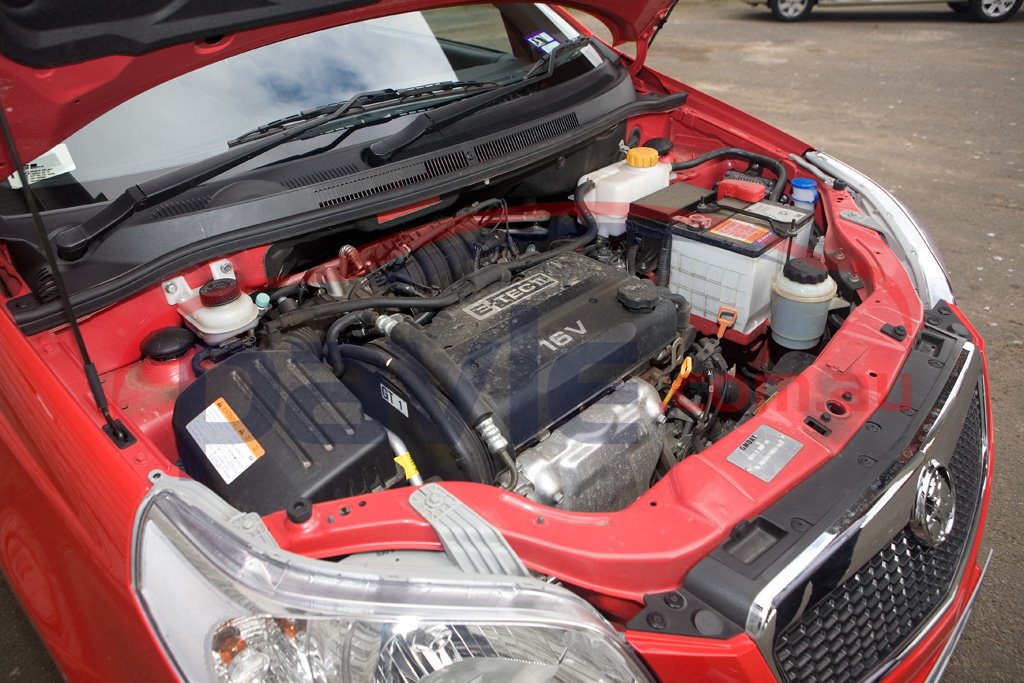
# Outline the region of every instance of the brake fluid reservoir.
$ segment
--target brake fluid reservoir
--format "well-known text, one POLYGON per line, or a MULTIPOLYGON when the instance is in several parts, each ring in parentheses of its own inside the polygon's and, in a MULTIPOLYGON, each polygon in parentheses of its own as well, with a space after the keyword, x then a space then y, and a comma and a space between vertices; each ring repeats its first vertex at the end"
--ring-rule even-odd
POLYGON ((820 262, 805 258, 793 258, 788 261, 772 282, 772 300, 770 322, 773 339, 782 346, 794 350, 802 350, 815 347, 824 332, 831 303, 837 292, 837 285, 820 262))
POLYGON ((628 150, 626 159, 583 176, 580 180, 580 184, 589 180, 594 182, 594 188, 584 195, 583 200, 592 211, 598 223, 600 235, 607 237, 620 236, 626 232, 626 220, 631 202, 668 186, 672 170, 671 164, 660 162, 657 151, 648 147, 638 147, 628 150))
POLYGON ((235 280, 226 278, 209 281, 200 288, 198 297, 185 301, 177 307, 187 325, 199 335, 208 345, 215 345, 254 328, 258 321, 261 310, 250 296, 243 294, 235 280))

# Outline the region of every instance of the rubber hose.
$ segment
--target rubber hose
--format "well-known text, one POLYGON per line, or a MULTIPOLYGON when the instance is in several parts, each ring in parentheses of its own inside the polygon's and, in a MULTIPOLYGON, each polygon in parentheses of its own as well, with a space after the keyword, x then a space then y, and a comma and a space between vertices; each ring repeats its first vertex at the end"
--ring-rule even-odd
POLYGON ((671 165, 673 172, 693 168, 714 159, 725 157, 738 158, 771 167, 775 171, 777 178, 771 193, 770 198, 775 201, 779 201, 786 187, 788 176, 784 166, 779 160, 759 154, 736 148, 721 148, 689 160, 675 162, 671 165))
POLYGON ((299 328, 290 331, 282 335, 280 341, 273 347, 277 349, 297 349, 310 351, 314 356, 319 356, 323 350, 324 341, 322 329, 312 328, 308 327, 306 328, 299 328))
POLYGON ((413 322, 417 325, 423 325, 430 322, 436 315, 438 313, 434 311, 425 311, 420 313, 413 318, 413 322))
POLYGON ((267 293, 272 302, 276 302, 280 299, 286 297, 296 297, 300 292, 303 286, 303 285, 299 283, 288 285, 286 285, 271 291, 267 293))
POLYGON ((671 302, 675 305, 677 313, 677 329, 684 330, 690 327, 690 320, 691 306, 689 302, 683 295, 672 292, 667 288, 658 287, 658 296, 671 302))
POLYGON ((344 301, 334 301, 313 305, 283 314, 276 320, 267 322, 267 328, 286 329, 309 323, 319 319, 332 318, 356 311, 380 308, 398 308, 437 311, 458 303, 462 296, 461 292, 452 292, 445 295, 434 297, 376 297, 344 301))
POLYGON ((426 382, 424 377, 399 359, 371 346, 346 345, 338 345, 339 357, 375 366, 393 375, 403 385, 410 395, 423 409, 430 423, 436 427, 455 453, 456 462, 470 481, 493 485, 495 475, 490 459, 482 449, 478 438, 466 424, 462 423, 450 412, 443 410, 436 391, 426 382))
POLYGON ((327 331, 323 354, 337 376, 343 372, 343 362, 339 352, 340 341, 343 334, 353 327, 373 324, 379 316, 375 312, 364 310, 347 314, 334 322, 327 331))
POLYGON ((494 415, 494 406, 487 394, 478 388, 460 366, 454 362, 448 354, 418 328, 410 323, 403 322, 396 325, 391 331, 389 337, 391 342, 408 353, 412 359, 423 366, 469 425, 474 427, 485 418, 494 415))
POLYGON ((191 360, 191 367, 194 376, 198 378, 204 374, 206 370, 202 367, 202 363, 211 356, 212 348, 202 348, 195 354, 193 356, 191 360))

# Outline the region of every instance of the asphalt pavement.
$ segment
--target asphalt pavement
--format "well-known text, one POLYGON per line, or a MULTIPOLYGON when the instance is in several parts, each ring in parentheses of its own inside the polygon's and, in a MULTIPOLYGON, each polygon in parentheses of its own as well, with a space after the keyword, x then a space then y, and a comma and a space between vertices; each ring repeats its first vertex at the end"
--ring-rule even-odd
MULTIPOLYGON (((1024 634, 1024 548, 1020 515, 1024 514, 1024 469, 1019 446, 1024 439, 1024 299, 1024 97, 1024 12, 1004 24, 983 25, 948 10, 944 4, 887 8, 817 9, 806 23, 784 24, 772 21, 766 8, 751 8, 733 1, 690 3, 683 0, 648 57, 654 67, 758 117, 855 166, 894 192, 929 227, 945 258, 959 302, 984 335, 989 357, 997 440, 995 481, 984 546, 996 552, 975 612, 943 680, 954 683, 1024 680, 1019 644, 1024 634)), ((61 679, 5 585, 0 582, 0 680, 45 682, 61 679)))

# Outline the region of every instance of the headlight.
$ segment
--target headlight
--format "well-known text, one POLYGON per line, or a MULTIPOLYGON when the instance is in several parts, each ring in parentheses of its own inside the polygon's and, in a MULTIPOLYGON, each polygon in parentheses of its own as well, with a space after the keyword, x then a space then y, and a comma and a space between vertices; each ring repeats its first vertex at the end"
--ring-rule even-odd
POLYGON ((619 636, 591 606, 565 589, 528 577, 468 575, 445 563, 424 563, 414 571, 351 571, 342 563, 312 560, 277 549, 258 517, 239 513, 198 483, 162 477, 140 506, 133 542, 133 584, 140 603, 170 659, 188 681, 339 681, 343 682, 398 681, 460 682, 500 680, 528 683, 547 681, 649 681, 648 675, 619 636))
POLYGON ((874 221, 887 239, 889 246, 901 261, 911 278, 926 309, 934 307, 941 299, 953 304, 954 296, 947 273, 938 251, 926 230, 920 226, 911 212, 886 190, 866 176, 845 164, 821 152, 808 152, 805 156, 809 162, 827 174, 846 183, 861 211, 874 221))

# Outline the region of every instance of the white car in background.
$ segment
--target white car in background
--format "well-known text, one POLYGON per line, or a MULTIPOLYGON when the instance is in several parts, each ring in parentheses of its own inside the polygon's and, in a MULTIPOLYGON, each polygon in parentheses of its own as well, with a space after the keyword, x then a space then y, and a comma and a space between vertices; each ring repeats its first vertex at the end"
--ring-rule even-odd
MULTIPOLYGON (((944 0, 762 0, 745 0, 752 6, 767 4, 776 19, 787 22, 799 21, 807 18, 816 6, 828 7, 869 6, 903 4, 939 3, 944 0)), ((1014 16, 1020 8, 1024 0, 970 0, 961 2, 949 2, 945 3, 954 11, 963 14, 970 13, 977 20, 983 22, 1002 22, 1014 16)))

